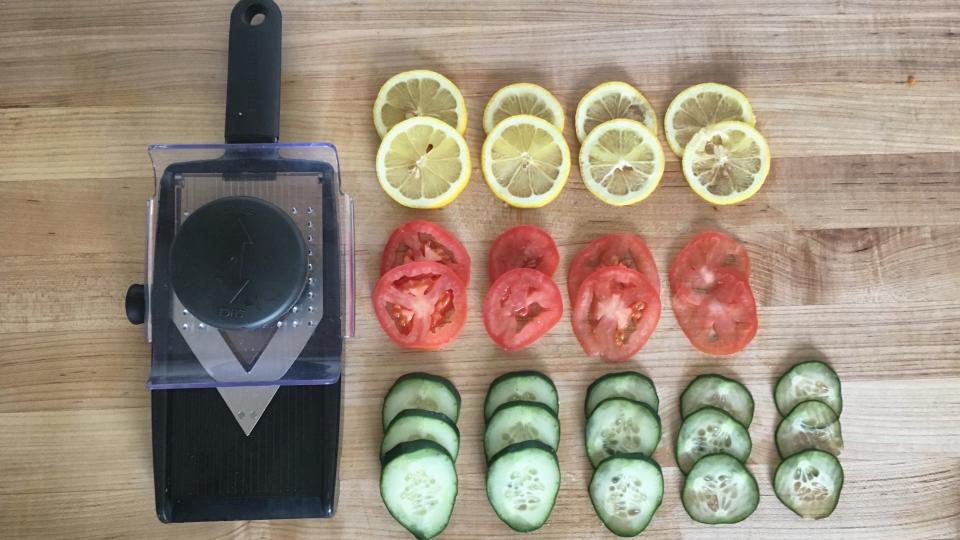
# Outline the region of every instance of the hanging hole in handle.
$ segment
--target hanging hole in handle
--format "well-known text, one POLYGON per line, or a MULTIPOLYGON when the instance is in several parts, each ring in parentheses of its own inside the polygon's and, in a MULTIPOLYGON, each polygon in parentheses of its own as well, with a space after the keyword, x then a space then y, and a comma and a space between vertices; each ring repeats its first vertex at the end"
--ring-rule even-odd
POLYGON ((255 3, 248 7, 244 14, 244 21, 251 26, 258 26, 264 23, 266 19, 266 9, 260 4, 255 3))

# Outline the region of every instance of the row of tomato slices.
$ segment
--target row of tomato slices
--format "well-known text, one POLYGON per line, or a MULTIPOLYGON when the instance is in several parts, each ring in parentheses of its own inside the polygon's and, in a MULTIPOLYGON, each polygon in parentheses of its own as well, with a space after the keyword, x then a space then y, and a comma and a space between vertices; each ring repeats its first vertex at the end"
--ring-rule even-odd
MULTIPOLYGON (((470 280, 470 256, 462 244, 447 230, 429 221, 413 220, 393 230, 381 258, 381 274, 372 295, 376 317, 389 337, 404 348, 439 349, 454 339, 465 324, 468 309, 466 290, 470 280)), ((595 238, 575 256, 568 273, 567 288, 573 307, 571 320, 575 334, 586 354, 617 362, 629 359, 643 347, 658 324, 661 310, 659 273, 650 251, 639 235, 616 233, 595 238)), ((694 236, 675 257, 668 274, 673 310, 682 331, 697 349, 712 355, 730 355, 742 349, 753 339, 758 326, 756 304, 749 282, 750 262, 745 246, 721 232, 709 231, 694 236)), ((555 241, 545 230, 527 224, 505 230, 492 244, 488 258, 489 288, 483 304, 484 327, 494 342, 506 351, 524 349, 548 332, 562 318, 563 306, 560 289, 552 278, 561 260, 555 241)))

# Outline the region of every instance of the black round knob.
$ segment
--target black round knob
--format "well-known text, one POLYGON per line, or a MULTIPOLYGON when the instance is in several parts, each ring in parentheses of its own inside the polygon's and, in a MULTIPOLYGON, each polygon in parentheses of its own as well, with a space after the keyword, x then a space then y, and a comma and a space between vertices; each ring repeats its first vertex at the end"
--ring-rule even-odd
POLYGON ((294 221, 279 208, 261 199, 250 197, 226 197, 210 202, 191 213, 182 224, 173 242, 171 256, 173 288, 184 307, 199 320, 214 327, 227 330, 241 330, 261 327, 277 320, 290 310, 300 297, 306 284, 307 270, 307 250, 299 229, 294 221))
POLYGON ((129 322, 135 325, 144 324, 146 315, 146 305, 145 288, 143 284, 132 284, 128 289, 125 296, 125 309, 127 318, 129 322))

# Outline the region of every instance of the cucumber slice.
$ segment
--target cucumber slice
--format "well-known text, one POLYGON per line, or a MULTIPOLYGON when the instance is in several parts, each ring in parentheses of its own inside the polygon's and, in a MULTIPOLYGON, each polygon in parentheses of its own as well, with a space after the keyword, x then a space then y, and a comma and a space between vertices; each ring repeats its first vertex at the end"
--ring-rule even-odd
POLYGON ((601 462, 594 472, 589 487, 590 497, 595 510, 601 521, 611 532, 622 537, 631 537, 640 534, 649 524, 662 501, 664 488, 664 481, 660 467, 651 459, 641 454, 625 454, 610 457, 601 462))
POLYGON ((707 374, 696 377, 687 387, 681 396, 681 414, 684 419, 707 405, 723 410, 746 427, 750 426, 754 412, 754 401, 748 389, 738 381, 714 374, 707 374))
POLYGON ((459 393, 452 383, 445 378, 424 373, 412 373, 401 376, 392 386, 384 399, 382 411, 382 423, 385 431, 391 421, 402 411, 408 409, 419 409, 437 412, 446 416, 455 423, 458 419, 461 399, 459 393))
POLYGON ((444 415, 436 412, 418 409, 407 409, 399 413, 391 422, 386 431, 381 444, 381 458, 399 443, 417 440, 428 440, 436 442, 442 446, 455 461, 459 450, 459 432, 455 424, 444 415))
POLYGON ((491 417, 484 434, 484 445, 485 455, 488 460, 509 445, 531 440, 539 441, 545 444, 555 452, 558 446, 560 438, 560 424, 558 419, 550 408, 542 403, 526 401, 513 401, 501 405, 491 417))
POLYGON ((829 516, 835 509, 841 493, 844 479, 843 470, 838 460, 830 453, 815 449, 811 449, 790 456, 779 465, 776 471, 774 481, 774 490, 778 498, 784 505, 803 518, 821 519, 829 516))
POLYGON ((776 439, 777 449, 782 459, 804 450, 813 448, 825 451, 837 456, 842 452, 843 444, 840 421, 838 415, 825 403, 813 400, 800 402, 779 424, 776 431, 776 439))
POLYGON ((591 463, 595 467, 606 458, 612 455, 638 453, 651 456, 659 443, 661 432, 660 417, 646 404, 624 398, 610 398, 601 402, 588 417, 585 430, 586 451, 591 463))
POLYGON ((518 371, 498 376, 491 384, 486 396, 484 408, 485 420, 489 421, 499 406, 512 401, 532 401, 544 404, 556 415, 559 409, 559 399, 557 390, 551 379, 542 373, 535 371, 518 371))
POLYGON ((693 520, 706 524, 731 524, 744 520, 756 510, 759 502, 759 494, 757 482, 753 476, 739 460, 726 454, 714 454, 703 457, 692 467, 684 482, 681 498, 683 506, 693 520))
POLYGON ((719 453, 731 455, 742 463, 746 462, 752 449, 752 441, 746 428, 727 413, 717 408, 707 406, 687 417, 683 422, 679 431, 676 446, 676 458, 679 468, 686 474, 702 456, 719 453))
POLYGON ((519 532, 528 532, 538 529, 545 523, 553 509, 560 486, 560 473, 558 461, 552 449, 539 441, 526 441, 506 447, 491 460, 487 472, 486 483, 488 500, 500 519, 512 529, 519 532))
POLYGON ((815 400, 824 402, 839 415, 842 411, 841 383, 837 375, 831 367, 821 361, 807 361, 795 365, 780 378, 776 385, 774 394, 776 406, 782 416, 786 416, 798 403, 809 400, 815 400))
POLYGON ((585 415, 589 416, 601 401, 614 397, 626 398, 646 404, 656 412, 659 408, 659 399, 653 382, 647 376, 631 371, 608 373, 595 380, 588 388, 585 403, 585 415))
POLYGON ((436 536, 445 529, 450 520, 458 490, 458 480, 453 460, 443 447, 432 441, 420 440, 400 443, 385 455, 380 480, 381 497, 389 513, 405 528, 418 539, 428 539, 436 536))

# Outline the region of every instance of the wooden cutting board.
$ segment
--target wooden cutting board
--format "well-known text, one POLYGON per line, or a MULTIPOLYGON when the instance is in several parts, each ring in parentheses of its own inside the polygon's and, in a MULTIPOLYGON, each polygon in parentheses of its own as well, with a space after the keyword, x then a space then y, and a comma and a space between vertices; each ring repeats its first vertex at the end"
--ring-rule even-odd
MULTIPOLYGON (((0 17, 0 528, 3 537, 88 538, 109 537, 408 538, 386 512, 378 495, 379 410, 384 392, 400 374, 420 369, 451 377, 463 394, 460 494, 446 538, 513 537, 486 504, 481 444, 483 395, 490 380, 508 370, 536 368, 554 377, 560 392, 562 488, 551 520, 531 538, 611 537, 593 514, 586 492, 590 471, 582 446, 583 398, 589 381, 614 369, 635 368, 654 378, 661 396, 664 437, 655 455, 667 479, 664 502, 646 534, 650 538, 960 538, 960 61, 960 6, 953 0, 678 3, 669 1, 322 2, 284 1, 282 140, 332 140, 342 153, 344 187, 356 198, 357 336, 348 346, 339 511, 334 520, 161 525, 154 516, 146 379, 149 353, 140 330, 125 323, 121 298, 128 284, 142 280, 144 203, 153 188, 147 143, 221 141, 229 2, 4 1, 0 17), (557 94, 570 118, 580 97, 598 82, 621 79, 638 85, 661 115, 672 96, 690 84, 711 80, 733 84, 748 95, 775 157, 768 183, 756 197, 734 208, 711 208, 689 191, 670 152, 662 185, 649 200, 633 208, 605 207, 584 189, 575 171, 560 198, 542 210, 508 209, 490 194, 477 170, 464 194, 442 211, 409 211, 391 202, 377 186, 372 165, 378 141, 369 112, 379 85, 392 74, 411 68, 438 69, 457 83, 465 94, 471 119, 467 135, 475 159, 481 143, 480 114, 487 98, 503 84, 537 82, 557 94), (695 351, 683 337, 668 307, 651 341, 634 362, 613 366, 583 356, 566 318, 538 344, 514 355, 500 352, 485 335, 478 310, 485 292, 486 250, 500 230, 517 223, 536 223, 553 234, 561 248, 560 283, 575 252, 598 234, 631 230, 647 239, 663 275, 675 252, 695 231, 718 227, 742 239, 751 254, 762 327, 749 348, 732 358, 710 358, 695 351), (461 238, 474 259, 470 320, 458 340, 441 353, 401 351, 385 338, 372 315, 369 297, 385 238, 394 226, 413 217, 437 220, 461 238), (678 501, 682 477, 672 458, 680 392, 691 378, 709 371, 743 380, 757 400, 749 467, 760 482, 761 504, 753 517, 733 527, 710 527, 691 522, 678 501), (813 356, 829 359, 844 382, 845 490, 834 516, 819 522, 801 521, 776 500, 769 480, 777 464, 772 383, 790 364, 813 356)), ((579 149, 570 121, 565 133, 574 153, 579 149)))

